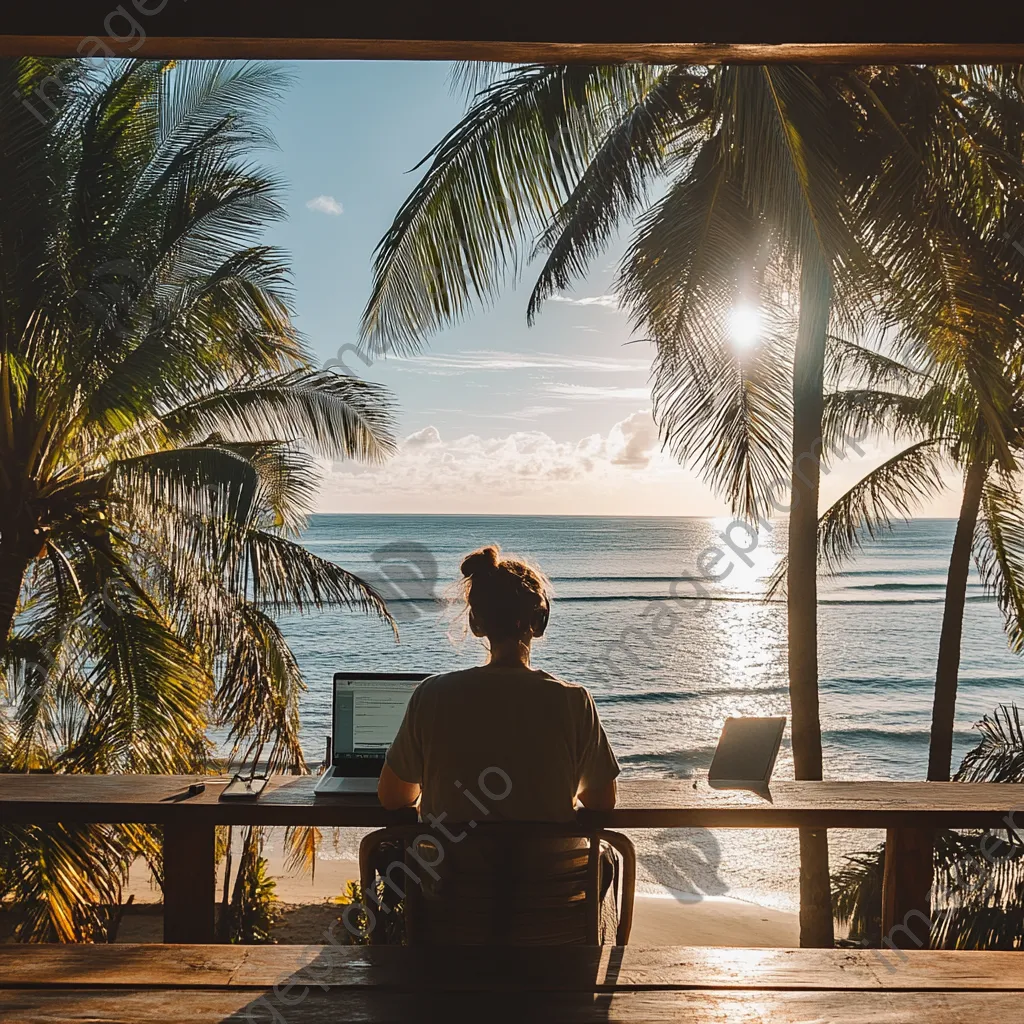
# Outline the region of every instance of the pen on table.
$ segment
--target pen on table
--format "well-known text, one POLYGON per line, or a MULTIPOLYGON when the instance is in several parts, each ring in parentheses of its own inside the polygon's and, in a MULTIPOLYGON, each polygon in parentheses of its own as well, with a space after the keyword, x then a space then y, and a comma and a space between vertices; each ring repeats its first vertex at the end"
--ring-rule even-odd
POLYGON ((178 802, 201 794, 205 791, 206 787, 205 783, 200 782, 190 784, 187 790, 163 798, 163 802, 178 802))

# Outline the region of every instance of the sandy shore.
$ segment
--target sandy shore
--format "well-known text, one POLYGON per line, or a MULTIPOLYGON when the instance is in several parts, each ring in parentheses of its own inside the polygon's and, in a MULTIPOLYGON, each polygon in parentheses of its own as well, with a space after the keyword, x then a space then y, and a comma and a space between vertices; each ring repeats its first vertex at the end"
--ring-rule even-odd
MULTIPOLYGON (((798 915, 722 896, 707 898, 664 890, 662 892, 637 892, 631 943, 639 945, 726 945, 791 947, 799 944, 798 915)), ((279 943, 317 943, 339 911, 330 901, 343 891, 349 879, 358 879, 358 865, 351 859, 319 859, 314 876, 288 871, 280 855, 271 850, 268 856, 269 872, 276 880, 279 920, 274 933, 279 943)), ((159 941, 158 933, 151 938, 143 937, 160 926, 154 915, 126 916, 119 941, 159 941)), ((144 866, 135 866, 126 895, 134 894, 136 903, 155 903, 161 899, 159 889, 153 887, 144 866)))

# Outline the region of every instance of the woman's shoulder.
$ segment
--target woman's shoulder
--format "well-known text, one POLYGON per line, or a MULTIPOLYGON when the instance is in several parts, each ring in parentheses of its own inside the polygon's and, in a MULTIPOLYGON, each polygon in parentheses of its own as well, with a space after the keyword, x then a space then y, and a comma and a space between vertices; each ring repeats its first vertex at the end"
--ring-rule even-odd
POLYGON ((534 674, 542 681, 552 685, 572 690, 586 690, 583 685, 563 678, 547 671, 539 670, 534 670, 534 674))
POLYGON ((471 668, 439 673, 429 676, 417 685, 417 691, 426 694, 443 691, 473 682, 479 678, 480 667, 471 668))
POLYGON ((534 673, 538 679, 538 683, 554 691, 558 691, 574 706, 588 703, 592 700, 589 689, 585 685, 565 679, 543 670, 538 670, 534 673))
POLYGON ((497 686, 502 689, 509 687, 520 689, 525 686, 532 687, 541 692, 546 691, 553 696, 562 695, 572 703, 590 701, 589 691, 584 685, 564 679, 545 670, 529 668, 497 669, 486 666, 475 666, 470 668, 435 674, 426 679, 417 686, 417 693, 421 700, 453 693, 461 689, 485 684, 490 688, 497 686))
POLYGON ((431 675, 419 684, 418 689, 429 691, 442 690, 479 682, 506 681, 514 686, 530 683, 547 688, 586 692, 586 688, 580 684, 563 679, 545 670, 524 667, 508 668, 497 668, 484 665, 431 675))

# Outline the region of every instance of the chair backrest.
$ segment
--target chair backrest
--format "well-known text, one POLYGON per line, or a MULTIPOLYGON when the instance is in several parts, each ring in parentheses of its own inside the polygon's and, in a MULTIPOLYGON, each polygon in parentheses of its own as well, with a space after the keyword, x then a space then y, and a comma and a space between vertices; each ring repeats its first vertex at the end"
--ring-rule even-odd
MULTIPOLYGON (((360 846, 361 888, 373 922, 378 922, 400 899, 403 905, 406 942, 410 944, 600 944, 603 933, 615 935, 616 945, 626 945, 631 927, 636 873, 635 852, 631 842, 621 833, 563 825, 503 822, 470 828, 451 824, 442 833, 423 825, 385 828, 367 835, 360 846), (378 877, 382 880, 383 899, 378 901, 378 877), (602 897, 610 888, 612 901, 602 897), (608 856, 609 847, 620 855, 608 856)), ((370 942, 383 941, 384 927, 371 927, 370 942)))

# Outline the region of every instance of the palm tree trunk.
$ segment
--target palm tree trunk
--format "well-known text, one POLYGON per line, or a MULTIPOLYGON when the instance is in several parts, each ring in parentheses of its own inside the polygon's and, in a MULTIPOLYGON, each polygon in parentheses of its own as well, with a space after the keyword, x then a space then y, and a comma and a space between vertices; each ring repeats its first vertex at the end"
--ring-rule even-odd
MULTIPOLYGON (((936 674, 930 741, 928 781, 949 781, 951 772, 952 746, 964 610, 974 534, 988 467, 983 458, 977 457, 968 465, 963 496, 948 568, 936 674)), ((912 912, 931 921, 931 891, 934 874, 933 863, 934 854, 933 835, 926 833, 901 852, 901 876, 913 884, 912 912)))
POLYGON ((949 781, 951 773, 952 747, 964 611, 974 534, 988 467, 982 457, 977 457, 968 466, 963 497, 949 563, 938 655, 930 740, 928 781, 949 781))
POLYGON ((6 542, 0 537, 0 657, 6 654, 15 613, 23 582, 32 560, 24 555, 20 549, 21 545, 14 543, 12 538, 6 542))
MULTIPOLYGON (((787 575, 788 648, 794 765, 797 780, 820 780, 822 776, 822 748, 819 712, 817 650, 817 520, 822 436, 824 360, 832 289, 830 269, 816 244, 805 245, 800 284, 800 319, 794 356, 793 461, 787 575)), ((829 871, 827 829, 800 829, 800 927, 802 947, 830 947, 835 945, 829 871)))

